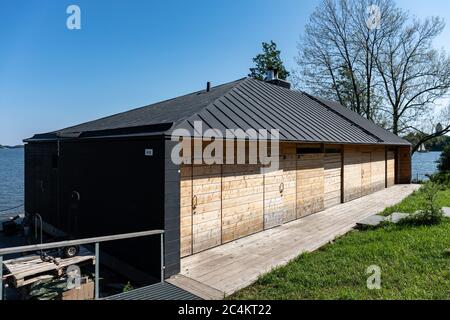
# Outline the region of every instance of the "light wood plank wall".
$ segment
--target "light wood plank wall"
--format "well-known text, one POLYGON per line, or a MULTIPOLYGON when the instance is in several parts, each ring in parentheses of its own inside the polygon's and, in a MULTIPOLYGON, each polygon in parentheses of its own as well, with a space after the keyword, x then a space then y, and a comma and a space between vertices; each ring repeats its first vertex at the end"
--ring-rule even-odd
POLYGON ((193 170, 192 193, 193 197, 192 214, 192 237, 193 241, 192 246, 193 254, 221 244, 222 216, 222 165, 193 165, 193 170))
POLYGON ((324 157, 324 171, 325 169, 324 178, 324 209, 332 207, 341 203, 341 176, 342 172, 341 168, 342 164, 342 153, 326 153, 324 157))
POLYGON ((344 203, 361 197, 362 193, 362 180, 361 176, 362 168, 362 155, 361 151, 358 147, 345 145, 344 148, 344 203))
POLYGON ((367 150, 363 150, 361 153, 361 196, 365 196, 371 193, 372 193, 372 154, 371 152, 367 152, 367 150))
POLYGON ((411 149, 408 145, 404 147, 399 147, 398 150, 398 168, 399 166, 398 175, 398 183, 401 184, 407 184, 411 183, 412 175, 411 153, 411 149))
POLYGON ((192 254, 192 166, 182 165, 180 168, 180 253, 181 257, 187 256, 192 254))
POLYGON ((384 147, 379 148, 373 147, 371 152, 372 156, 371 169, 371 193, 379 191, 384 189, 386 184, 386 158, 385 160, 386 153, 384 147))
MULTIPOLYGON (((344 148, 344 202, 350 201, 380 190, 384 188, 386 184, 386 152, 384 147, 362 146, 354 146, 346 145, 344 148)), ((390 164, 395 164, 393 163, 387 163, 388 169, 390 164)))
POLYGON ((318 154, 302 154, 298 156, 297 161, 297 218, 299 218, 324 210, 324 156, 323 152, 318 154))
POLYGON ((284 187, 282 195, 283 197, 283 202, 285 210, 284 223, 296 220, 297 216, 296 210, 297 184, 297 173, 296 168, 297 158, 296 160, 297 147, 295 143, 289 144, 282 144, 281 151, 282 159, 280 159, 280 165, 283 170, 283 181, 284 187))
POLYGON ((286 214, 284 205, 283 200, 283 189, 284 171, 281 167, 279 170, 265 174, 264 177, 264 227, 266 229, 278 226, 284 223, 286 214))
POLYGON ((395 183, 395 152, 393 151, 387 151, 387 159, 386 163, 387 177, 387 187, 390 187, 394 185, 395 183))
MULTIPOLYGON (((181 257, 187 256, 207 249, 305 216, 382 189, 395 183, 395 154, 383 147, 355 146, 350 145, 342 146, 341 152, 335 151, 330 153, 302 154, 297 155, 297 148, 306 146, 294 143, 283 143, 280 147, 280 169, 274 172, 262 173, 260 165, 243 164, 239 165, 181 165, 180 170, 180 219, 181 257), (340 189, 344 181, 344 190, 340 189)), ((408 171, 407 157, 404 157, 403 164, 406 179, 408 171)), ((316 145, 307 145, 307 147, 316 147, 316 145)))
POLYGON ((260 165, 223 165, 222 190, 223 190, 222 199, 222 243, 226 243, 234 240, 254 233, 263 230, 264 226, 264 177, 261 173, 261 169, 260 165))
POLYGON ((296 196, 296 144, 284 144, 281 149, 279 163, 279 170, 264 174, 264 229, 268 229, 296 219, 296 212, 295 208, 296 196))

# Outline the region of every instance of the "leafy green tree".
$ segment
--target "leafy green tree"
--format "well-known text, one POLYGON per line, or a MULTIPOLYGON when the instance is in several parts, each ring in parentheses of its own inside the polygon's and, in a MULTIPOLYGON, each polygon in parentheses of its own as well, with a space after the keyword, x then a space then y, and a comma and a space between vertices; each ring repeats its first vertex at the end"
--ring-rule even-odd
POLYGON ((446 146, 450 146, 450 136, 441 136, 431 140, 426 143, 425 144, 426 149, 430 151, 443 151, 443 150, 446 146))
POLYGON ((285 81, 290 74, 284 66, 280 56, 281 51, 277 49, 277 45, 273 40, 269 43, 263 42, 262 45, 263 53, 257 55, 253 60, 256 67, 250 68, 250 72, 249 76, 259 80, 264 80, 267 70, 274 69, 278 71, 278 77, 285 81))
POLYGON ((438 170, 442 173, 450 172, 450 146, 446 146, 443 151, 438 162, 438 170))

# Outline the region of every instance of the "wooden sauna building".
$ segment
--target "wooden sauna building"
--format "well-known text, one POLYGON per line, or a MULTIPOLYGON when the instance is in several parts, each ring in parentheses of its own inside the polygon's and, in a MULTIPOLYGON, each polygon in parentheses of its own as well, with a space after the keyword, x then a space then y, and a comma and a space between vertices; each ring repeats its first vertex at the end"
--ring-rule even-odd
MULTIPOLYGON (((144 107, 68 128, 35 136, 26 140, 25 159, 25 198, 27 214, 38 213, 42 215, 47 229, 64 233, 76 238, 158 229, 165 229, 165 264, 167 277, 179 273, 181 258, 286 223, 397 184, 409 184, 411 179, 411 146, 408 142, 381 128, 341 105, 290 89, 286 82, 276 79, 270 82, 245 78, 236 81, 144 107), (223 132, 227 130, 279 129, 279 167, 273 171, 264 171, 261 164, 208 164, 203 162, 175 164, 172 158, 173 148, 179 143, 172 140, 172 133, 180 128, 202 139, 203 132, 195 132, 195 122, 201 122, 204 130, 213 129, 223 132)), ((114 257, 145 273, 158 273, 159 261, 158 239, 141 239, 104 248, 114 257)), ((247 146, 251 141, 245 139, 239 142, 247 146)), ((233 137, 225 143, 239 143, 233 137)), ((209 142, 203 141, 203 147, 207 147, 209 142)))

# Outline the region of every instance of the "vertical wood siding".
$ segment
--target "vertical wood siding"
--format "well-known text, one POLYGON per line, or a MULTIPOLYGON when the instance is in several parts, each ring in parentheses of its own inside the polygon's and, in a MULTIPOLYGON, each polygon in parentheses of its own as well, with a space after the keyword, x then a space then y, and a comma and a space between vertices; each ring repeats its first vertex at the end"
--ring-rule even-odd
POLYGON ((341 168, 342 164, 341 153, 327 153, 324 157, 324 208, 328 208, 337 205, 341 203, 341 168))
POLYGON ((371 193, 372 193, 372 156, 371 152, 362 152, 361 155, 361 196, 365 196, 371 193))
POLYGON ((362 168, 362 154, 358 147, 351 146, 344 146, 344 203, 361 197, 362 193, 362 180, 361 176, 362 168))
MULTIPOLYGON (((180 210, 181 220, 180 237, 182 257, 268 229, 323 210, 382 189, 395 183, 395 153, 382 147, 344 145, 341 154, 338 147, 328 153, 302 153, 301 148, 297 156, 297 143, 285 143, 280 146, 280 166, 277 171, 262 173, 260 165, 243 164, 239 165, 201 165, 181 166, 181 185, 180 210)), ((405 181, 408 177, 409 163, 404 149, 403 160, 399 160, 398 166, 404 170, 398 173, 405 181)), ((306 148, 317 148, 321 145, 307 145, 306 148)))
POLYGON ((358 146, 344 146, 344 201, 347 202, 383 189, 386 184, 386 167, 390 168, 389 166, 395 163, 387 163, 385 158, 386 154, 384 147, 358 146))
POLYGON ((192 165, 182 165, 180 168, 180 235, 180 245, 181 257, 187 256, 192 254, 192 165))
POLYGON ((394 185, 395 183, 395 152, 391 151, 388 151, 387 154, 387 187, 390 187, 394 185))
POLYGON ((282 158, 280 161, 281 167, 283 171, 283 182, 284 186, 282 195, 285 214, 283 223, 295 220, 297 217, 296 209, 297 189, 297 179, 296 162, 297 164, 296 155, 296 144, 283 144, 281 150, 282 158))
POLYGON ((411 159, 411 148, 409 147, 399 147, 398 150, 398 154, 399 160, 398 158, 399 166, 399 172, 398 179, 399 179, 398 183, 401 184, 407 184, 411 183, 412 176, 411 159))
POLYGON ((380 191, 385 188, 386 180, 386 172, 385 147, 379 148, 372 148, 371 155, 371 161, 372 159, 371 168, 371 188, 372 192, 380 191))
POLYGON ((221 165, 193 165, 193 177, 192 188, 193 192, 192 201, 192 220, 193 254, 221 244, 221 221, 222 217, 221 206, 221 165))
POLYGON ((261 167, 258 165, 247 165, 223 165, 223 174, 222 187, 223 191, 222 200, 222 242, 225 243, 254 233, 263 230, 264 220, 264 178, 261 172, 261 167))
POLYGON ((297 167, 297 218, 303 217, 324 210, 324 154, 304 154, 298 156, 297 167))
POLYGON ((267 229, 278 226, 285 223, 296 219, 296 163, 295 144, 293 148, 284 148, 279 161, 279 170, 264 174, 264 228, 267 229))

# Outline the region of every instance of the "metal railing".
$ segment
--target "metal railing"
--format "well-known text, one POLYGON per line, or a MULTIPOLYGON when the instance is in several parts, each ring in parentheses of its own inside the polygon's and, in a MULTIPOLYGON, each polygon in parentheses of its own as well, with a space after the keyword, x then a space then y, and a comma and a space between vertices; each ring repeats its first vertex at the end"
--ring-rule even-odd
POLYGON ((91 244, 95 244, 95 299, 99 299, 100 294, 99 289, 99 273, 100 259, 99 257, 100 243, 128 239, 144 237, 156 235, 160 235, 160 245, 161 253, 160 251, 161 263, 161 282, 164 282, 164 230, 151 230, 153 231, 148 231, 106 236, 64 241, 32 245, 0 249, 0 300, 3 300, 3 256, 12 254, 34 252, 43 250, 56 249, 65 247, 91 244))

